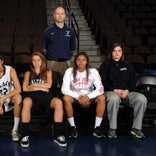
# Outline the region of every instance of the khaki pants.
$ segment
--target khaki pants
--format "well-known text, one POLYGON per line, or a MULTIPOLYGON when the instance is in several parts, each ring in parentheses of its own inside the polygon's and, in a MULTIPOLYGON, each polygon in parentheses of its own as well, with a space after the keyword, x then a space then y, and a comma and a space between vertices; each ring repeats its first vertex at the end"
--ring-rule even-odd
POLYGON ((52 73, 53 77, 52 75, 53 81, 53 87, 61 87, 63 79, 63 76, 67 68, 69 68, 71 65, 71 61, 67 61, 59 62, 55 61, 47 60, 47 68, 50 70, 52 70, 52 73))

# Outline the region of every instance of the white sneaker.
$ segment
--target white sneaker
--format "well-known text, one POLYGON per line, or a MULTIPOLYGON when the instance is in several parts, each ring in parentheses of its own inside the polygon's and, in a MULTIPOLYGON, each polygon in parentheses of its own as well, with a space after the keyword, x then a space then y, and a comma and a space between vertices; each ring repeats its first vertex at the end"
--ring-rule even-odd
POLYGON ((15 141, 19 141, 20 137, 19 133, 16 131, 12 131, 11 136, 12 136, 12 140, 15 141))

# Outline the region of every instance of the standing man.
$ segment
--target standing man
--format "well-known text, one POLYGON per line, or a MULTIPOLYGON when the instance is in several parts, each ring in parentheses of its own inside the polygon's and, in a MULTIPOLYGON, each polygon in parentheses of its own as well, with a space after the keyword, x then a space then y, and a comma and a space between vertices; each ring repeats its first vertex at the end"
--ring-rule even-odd
POLYGON ((60 85, 61 84, 64 73, 67 68, 70 67, 70 61, 72 56, 72 52, 76 50, 76 40, 74 30, 66 25, 65 22, 66 15, 65 10, 62 6, 57 6, 54 10, 53 16, 54 20, 54 24, 48 27, 44 30, 43 39, 43 52, 45 53, 47 60, 47 65, 48 69, 53 70, 54 74, 53 72, 54 78, 53 76, 54 81, 54 83, 56 79, 60 85))

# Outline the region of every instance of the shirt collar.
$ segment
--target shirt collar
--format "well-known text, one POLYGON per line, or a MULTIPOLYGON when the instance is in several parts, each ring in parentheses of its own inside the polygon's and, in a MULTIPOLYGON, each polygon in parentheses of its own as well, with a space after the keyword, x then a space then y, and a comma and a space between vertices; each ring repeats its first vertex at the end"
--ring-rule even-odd
POLYGON ((56 25, 56 23, 54 23, 54 24, 56 28, 57 29, 61 30, 65 29, 66 25, 66 23, 63 24, 65 25, 61 28, 56 25))

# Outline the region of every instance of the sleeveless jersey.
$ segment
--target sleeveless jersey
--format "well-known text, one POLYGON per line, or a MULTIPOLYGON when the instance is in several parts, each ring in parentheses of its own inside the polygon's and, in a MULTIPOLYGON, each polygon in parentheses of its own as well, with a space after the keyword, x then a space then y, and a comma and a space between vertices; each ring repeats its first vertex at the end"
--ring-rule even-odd
POLYGON ((34 84, 39 83, 37 84, 45 83, 45 80, 42 79, 40 75, 40 74, 36 75, 35 76, 35 77, 29 80, 29 84, 32 85, 30 84, 34 84))
MULTIPOLYGON (((4 96, 4 95, 8 94, 14 89, 12 80, 11 79, 10 73, 11 67, 12 66, 4 65, 4 73, 2 77, 0 79, 0 97, 4 96)), ((11 99, 12 98, 9 98, 5 100, 4 104, 6 104, 10 103, 11 99)))

